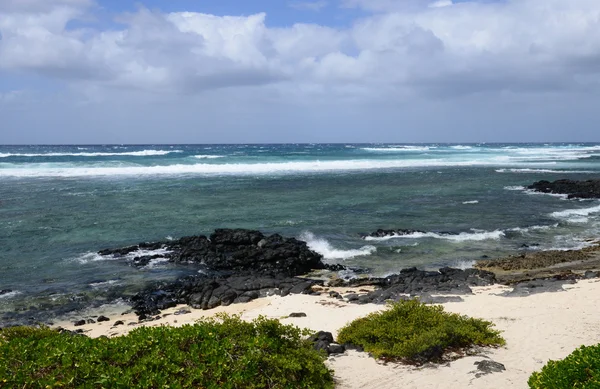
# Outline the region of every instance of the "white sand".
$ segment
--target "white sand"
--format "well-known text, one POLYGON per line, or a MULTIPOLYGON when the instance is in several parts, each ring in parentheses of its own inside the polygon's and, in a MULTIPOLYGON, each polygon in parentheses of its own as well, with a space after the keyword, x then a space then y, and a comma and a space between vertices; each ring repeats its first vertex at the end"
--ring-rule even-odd
MULTIPOLYGON (((573 285, 566 286, 563 292, 537 294, 526 297, 503 297, 497 295, 508 288, 500 286, 474 288, 475 294, 464 298, 464 302, 443 304, 446 310, 492 321, 502 331, 507 343, 505 347, 497 349, 484 349, 480 355, 463 358, 442 366, 418 368, 393 364, 384 365, 377 362, 364 353, 350 352, 329 358, 328 365, 333 368, 340 389, 363 388, 420 388, 527 388, 527 379, 532 372, 538 370, 550 359, 562 359, 580 345, 600 344, 600 280, 585 280, 573 285), (475 378, 476 362, 488 358, 506 365, 506 371, 475 378)), ((218 312, 237 313, 244 319, 253 319, 260 315, 281 319, 282 322, 316 330, 330 331, 335 335, 341 327, 354 319, 384 308, 379 305, 360 305, 344 303, 326 296, 293 295, 283 298, 274 296, 244 304, 222 307, 209 311, 192 310, 188 315, 170 315, 162 319, 144 325, 181 325, 218 312), (303 318, 284 318, 292 312, 304 312, 308 316, 303 318)), ((91 324, 80 327, 86 329, 89 336, 115 336, 124 333, 137 326, 128 326, 127 323, 137 321, 134 315, 115 315, 113 310, 110 322, 91 324), (110 328, 115 320, 123 320, 126 325, 110 328)), ((66 328, 73 329, 71 323, 56 323, 66 328)), ((162 312, 172 313, 181 307, 162 312)))

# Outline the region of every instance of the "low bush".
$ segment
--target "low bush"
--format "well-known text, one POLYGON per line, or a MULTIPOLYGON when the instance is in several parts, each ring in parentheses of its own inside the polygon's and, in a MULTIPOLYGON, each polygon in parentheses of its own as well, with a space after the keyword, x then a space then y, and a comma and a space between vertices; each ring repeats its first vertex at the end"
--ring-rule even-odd
POLYGON ((370 353, 376 358, 400 361, 419 364, 430 361, 440 361, 447 350, 457 350, 467 348, 474 345, 485 346, 496 346, 505 344, 504 339, 500 336, 500 332, 492 329, 494 325, 490 322, 450 313, 444 312, 442 306, 431 306, 421 303, 417 300, 408 300, 391 304, 388 310, 381 312, 374 313, 366 317, 355 320, 341 330, 338 336, 338 342, 358 346, 370 353))
POLYGON ((260 318, 252 322, 245 322, 234 316, 222 316, 218 319, 212 319, 177 328, 167 327, 140 327, 121 337, 92 339, 85 336, 57 332, 46 328, 17 327, 0 330, 0 388, 219 388, 333 388, 332 372, 323 364, 324 356, 313 350, 311 345, 305 338, 308 334, 296 327, 284 325, 278 321, 260 318))
POLYGON ((577 349, 563 360, 557 361, 550 361, 542 368, 540 372, 534 372, 530 377, 528 381, 529 387, 533 389, 569 389, 573 388, 584 389, 595 389, 600 388, 600 345, 596 345, 588 347, 584 346, 577 349))

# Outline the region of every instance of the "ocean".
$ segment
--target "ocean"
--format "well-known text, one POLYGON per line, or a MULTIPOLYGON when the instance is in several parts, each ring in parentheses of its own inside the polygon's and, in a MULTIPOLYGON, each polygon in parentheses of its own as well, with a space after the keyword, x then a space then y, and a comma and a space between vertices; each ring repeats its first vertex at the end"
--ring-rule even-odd
POLYGON ((433 269, 448 265, 465 268, 484 256, 495 258, 527 250, 573 249, 588 246, 590 240, 600 236, 600 200, 568 200, 565 196, 538 194, 524 188, 537 180, 598 178, 600 171, 600 144, 253 144, 249 145, 144 145, 0 146, 0 291, 0 325, 13 322, 18 318, 51 315, 131 294, 153 281, 173 279, 197 270, 175 266, 157 259, 141 270, 97 254, 98 250, 198 234, 209 234, 216 228, 247 228, 299 238, 324 256, 326 262, 362 268, 375 275, 386 275, 411 266, 433 269), (363 237, 379 228, 420 230, 407 236, 376 238, 363 237))

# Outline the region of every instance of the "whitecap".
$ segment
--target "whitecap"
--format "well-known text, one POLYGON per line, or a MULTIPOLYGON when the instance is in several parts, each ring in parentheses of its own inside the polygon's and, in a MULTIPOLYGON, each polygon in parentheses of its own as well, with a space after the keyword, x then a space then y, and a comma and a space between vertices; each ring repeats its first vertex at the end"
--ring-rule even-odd
POLYGON ((462 204, 467 205, 473 204, 477 204, 480 202, 477 200, 472 200, 470 201, 466 201, 462 202, 462 204))
POLYGON ((334 248, 326 239, 316 237, 313 233, 307 231, 300 235, 299 239, 305 241, 310 249, 322 255, 326 259, 348 259, 360 256, 367 256, 376 252, 376 247, 370 245, 364 246, 358 249, 343 250, 334 248))
POLYGON ((142 157, 147 156, 160 156, 172 153, 182 153, 182 150, 141 150, 143 151, 125 152, 92 152, 70 153, 59 152, 43 153, 0 153, 0 158, 17 157, 60 157, 64 156, 83 157, 92 157, 115 156, 138 156, 142 157))
POLYGON ((463 232, 456 234, 450 234, 430 232, 415 232, 410 234, 400 235, 393 235, 382 237, 374 237, 368 236, 363 239, 369 241, 384 241, 392 239, 417 239, 428 238, 441 239, 456 242, 474 241, 493 240, 497 240, 505 236, 504 232, 500 230, 491 231, 471 230, 474 232, 463 232))
POLYGON ((526 189, 524 186, 506 186, 502 189, 506 190, 513 191, 522 191, 526 189))
POLYGON ((0 294, 0 299, 9 299, 21 294, 23 292, 17 291, 10 291, 12 292, 5 293, 1 295, 0 294))
POLYGON ((494 171, 501 173, 508 173, 506 172, 515 173, 539 173, 568 174, 572 173, 577 174, 588 174, 595 173, 594 171, 576 170, 563 170, 543 169, 521 168, 513 168, 509 169, 498 169, 494 171))
POLYGON ((560 225, 557 223, 550 225, 537 225, 526 227, 517 227, 509 229, 506 231, 511 231, 525 233, 532 231, 541 231, 548 230, 554 228, 556 228, 560 225))
POLYGON ((303 161, 276 163, 206 164, 181 164, 150 166, 96 166, 76 167, 70 164, 63 166, 56 164, 50 166, 43 164, 33 164, 23 168, 0 168, 0 176, 21 177, 53 177, 106 176, 145 176, 168 175, 197 174, 243 175, 266 174, 290 174, 347 171, 363 171, 379 169, 394 169, 432 167, 477 166, 482 164, 476 161, 450 161, 441 159, 423 160, 400 160, 361 160, 303 161))
POLYGON ((427 151, 431 149, 431 147, 427 146, 397 146, 395 147, 374 147, 362 148, 362 150, 372 152, 397 152, 418 151, 427 151))
POLYGON ((595 206, 587 208, 575 209, 568 209, 563 211, 559 211, 551 213, 550 216, 555 218, 568 219, 574 216, 579 217, 583 217, 588 216, 595 213, 600 213, 600 205, 595 206))
POLYGON ((115 258, 111 256, 103 256, 95 252, 89 252, 76 257, 74 260, 82 264, 86 264, 86 263, 99 261, 114 260, 115 258))

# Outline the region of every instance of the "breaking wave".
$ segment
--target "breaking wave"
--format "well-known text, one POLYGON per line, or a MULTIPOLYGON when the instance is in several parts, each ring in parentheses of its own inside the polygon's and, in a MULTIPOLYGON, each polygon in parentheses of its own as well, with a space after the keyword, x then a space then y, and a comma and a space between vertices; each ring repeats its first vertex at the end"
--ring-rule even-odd
POLYGON ((472 232, 462 232, 457 234, 429 232, 414 232, 410 234, 402 235, 391 235, 383 237, 374 237, 368 236, 363 239, 370 241, 384 241, 392 239, 415 239, 430 238, 447 240, 454 242, 477 241, 481 241, 490 239, 497 240, 505 236, 505 234, 502 230, 490 231, 472 230, 472 232))
POLYGON ((306 161, 284 162, 279 163, 271 162, 267 163, 213 164, 204 163, 194 164, 180 164, 149 166, 99 166, 95 165, 83 166, 76 166, 67 163, 61 164, 30 164, 26 167, 15 167, 11 165, 0 169, 0 177, 69 177, 92 176, 146 176, 167 175, 200 174, 244 175, 253 174, 278 174, 311 173, 343 171, 362 171, 380 169, 422 168, 433 167, 454 167, 487 166, 487 163, 475 160, 457 161, 450 161, 442 159, 420 160, 399 160, 358 160, 306 161))
POLYGON ((310 249, 322 255, 326 259, 347 259, 362 256, 367 256, 376 252, 376 247, 370 245, 362 247, 358 249, 343 250, 334 248, 326 239, 316 237, 312 232, 305 232, 300 235, 299 239, 305 241, 310 249))
POLYGON ((172 150, 168 151, 160 150, 141 150, 143 151, 125 152, 93 152, 71 153, 51 152, 53 153, 0 153, 0 158, 19 157, 62 157, 66 156, 77 157, 92 157, 115 156, 138 156, 142 157, 149 156, 160 156, 172 153, 180 153, 184 151, 180 150, 172 150))
POLYGON ((600 205, 595 206, 587 208, 575 209, 569 209, 567 210, 554 212, 550 214, 551 217, 563 219, 569 219, 575 217, 586 217, 596 213, 600 213, 600 205))

